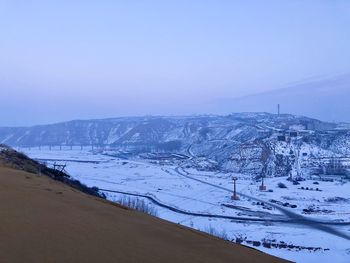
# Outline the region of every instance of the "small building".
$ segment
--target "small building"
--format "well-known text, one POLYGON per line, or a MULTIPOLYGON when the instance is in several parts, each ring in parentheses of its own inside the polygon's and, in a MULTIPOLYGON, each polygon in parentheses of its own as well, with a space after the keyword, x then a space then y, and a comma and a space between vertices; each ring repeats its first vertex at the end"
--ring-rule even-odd
POLYGON ((277 138, 278 142, 279 141, 285 142, 286 140, 286 136, 284 135, 278 135, 277 138))
POLYGON ((291 131, 289 135, 291 136, 289 137, 297 137, 298 136, 298 132, 294 131, 291 131))

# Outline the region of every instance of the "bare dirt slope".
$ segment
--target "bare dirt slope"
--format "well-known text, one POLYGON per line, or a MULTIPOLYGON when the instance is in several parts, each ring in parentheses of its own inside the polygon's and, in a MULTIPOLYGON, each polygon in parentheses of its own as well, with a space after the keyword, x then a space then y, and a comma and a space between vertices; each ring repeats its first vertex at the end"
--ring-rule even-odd
POLYGON ((247 262, 251 263, 280 262, 284 261, 243 246, 231 244, 205 234, 134 211, 123 208, 98 198, 84 194, 62 183, 55 181, 50 178, 8 168, 0 167, 0 262, 130 262, 203 262, 247 262))

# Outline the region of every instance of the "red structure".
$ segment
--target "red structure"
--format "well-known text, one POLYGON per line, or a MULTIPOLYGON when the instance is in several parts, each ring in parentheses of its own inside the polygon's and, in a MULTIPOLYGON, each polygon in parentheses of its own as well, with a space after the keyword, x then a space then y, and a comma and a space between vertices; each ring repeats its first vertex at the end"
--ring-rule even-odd
POLYGON ((259 186, 259 190, 262 191, 266 191, 267 189, 265 185, 264 184, 264 178, 262 175, 262 184, 259 186))
POLYGON ((233 177, 234 185, 234 189, 233 194, 231 198, 233 200, 239 200, 239 198, 237 194, 236 187, 236 181, 239 179, 237 177, 233 177))

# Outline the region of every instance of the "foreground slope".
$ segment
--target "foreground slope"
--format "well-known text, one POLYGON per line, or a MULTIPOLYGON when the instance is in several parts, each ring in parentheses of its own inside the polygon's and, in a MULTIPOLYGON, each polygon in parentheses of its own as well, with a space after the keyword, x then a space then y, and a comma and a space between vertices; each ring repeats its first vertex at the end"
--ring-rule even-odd
POLYGON ((0 167, 0 209, 1 213, 0 236, 0 262, 261 262, 283 262, 282 260, 242 246, 231 244, 205 234, 118 206, 98 198, 84 194, 62 183, 55 181, 48 177, 4 167, 0 167))

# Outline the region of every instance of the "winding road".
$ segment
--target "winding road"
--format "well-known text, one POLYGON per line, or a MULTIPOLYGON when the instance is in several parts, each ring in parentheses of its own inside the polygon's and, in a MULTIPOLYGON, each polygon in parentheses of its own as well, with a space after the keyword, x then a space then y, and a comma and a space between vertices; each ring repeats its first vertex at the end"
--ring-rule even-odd
MULTIPOLYGON (((339 222, 327 222, 319 221, 307 218, 294 212, 290 210, 268 201, 264 200, 251 196, 241 193, 239 195, 249 199, 254 200, 259 202, 263 202, 273 207, 278 210, 286 216, 287 216, 288 220, 283 222, 286 222, 300 225, 319 230, 348 240, 350 240, 350 236, 338 230, 331 227, 330 225, 334 225, 341 226, 350 225, 350 222, 343 223, 339 222)), ((186 178, 208 185, 228 192, 233 193, 231 189, 227 188, 201 180, 192 176, 187 172, 180 167, 174 169, 176 173, 186 178)))
POLYGON ((271 222, 286 223, 290 223, 290 221, 288 221, 281 219, 271 219, 253 218, 247 217, 229 216, 214 214, 203 213, 193 212, 185 210, 163 203, 150 195, 130 192, 115 190, 105 189, 99 188, 99 191, 106 192, 115 193, 139 197, 147 199, 156 205, 174 212, 186 215, 201 217, 226 219, 238 221, 242 221, 263 222, 271 222))

